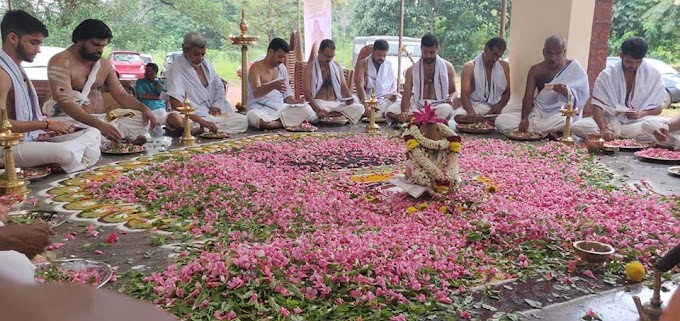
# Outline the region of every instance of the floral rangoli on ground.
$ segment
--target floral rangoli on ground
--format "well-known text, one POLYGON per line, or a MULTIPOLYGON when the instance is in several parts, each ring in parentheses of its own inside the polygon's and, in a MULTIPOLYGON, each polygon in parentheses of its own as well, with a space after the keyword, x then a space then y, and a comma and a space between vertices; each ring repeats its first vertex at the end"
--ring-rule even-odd
POLYGON ((549 272, 550 278, 569 283, 577 262, 569 245, 576 240, 594 240, 610 244, 617 249, 615 260, 605 267, 606 274, 622 273, 624 263, 637 259, 647 264, 677 242, 680 233, 673 202, 655 194, 641 194, 627 188, 611 185, 612 176, 584 154, 554 142, 536 146, 486 139, 463 139, 459 160, 462 183, 443 194, 437 193, 417 200, 383 188, 386 181, 401 172, 405 158, 404 140, 398 136, 350 134, 286 134, 254 136, 141 157, 92 170, 61 181, 46 193, 73 213, 73 219, 94 221, 132 229, 152 229, 172 233, 178 241, 209 240, 202 249, 190 248, 179 253, 173 266, 148 276, 135 287, 126 289, 130 294, 153 302, 181 317, 199 320, 286 318, 306 320, 357 319, 421 319, 437 315, 471 316, 459 306, 455 295, 487 282, 549 272))

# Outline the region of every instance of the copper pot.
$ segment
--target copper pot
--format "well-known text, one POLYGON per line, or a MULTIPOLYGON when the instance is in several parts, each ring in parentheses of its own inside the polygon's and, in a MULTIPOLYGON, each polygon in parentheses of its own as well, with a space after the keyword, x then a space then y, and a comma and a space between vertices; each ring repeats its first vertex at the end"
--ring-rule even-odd
POLYGON ((587 138, 585 142, 586 147, 589 153, 597 153, 601 151, 603 147, 605 142, 603 138, 603 135, 599 133, 588 133, 587 138))

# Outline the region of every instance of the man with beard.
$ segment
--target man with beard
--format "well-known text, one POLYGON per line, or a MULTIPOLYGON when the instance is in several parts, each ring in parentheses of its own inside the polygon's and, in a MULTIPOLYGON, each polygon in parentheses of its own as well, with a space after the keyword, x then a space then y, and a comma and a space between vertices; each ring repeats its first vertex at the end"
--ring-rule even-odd
POLYGON ((566 118, 561 114, 560 109, 567 105, 568 95, 572 96, 573 106, 581 112, 589 96, 589 84, 587 75, 577 60, 570 60, 566 58, 566 41, 562 36, 554 35, 545 39, 543 51, 544 61, 534 65, 529 70, 526 83, 526 88, 521 107, 521 112, 518 108, 506 107, 496 120, 495 125, 500 132, 505 133, 519 131, 520 133, 537 132, 551 139, 557 139, 566 122, 566 118), (539 93, 534 97, 535 90, 539 93))
POLYGON ((309 105, 294 98, 289 82, 288 72, 284 64, 286 54, 290 51, 287 42, 280 38, 274 38, 269 45, 266 57, 262 60, 255 63, 250 67, 248 75, 248 111, 246 115, 250 126, 260 129, 273 129, 280 128, 295 129, 300 130, 302 123, 306 121, 313 122, 317 119, 316 115, 309 105))
POLYGON ((44 104, 48 116, 59 116, 55 118, 98 129, 104 138, 115 142, 124 139, 135 144, 142 144, 146 141, 145 136, 149 129, 154 129, 157 125, 154 115, 149 108, 137 100, 124 89, 116 75, 115 70, 108 60, 101 58, 104 49, 113 37, 111 31, 105 23, 99 20, 87 19, 80 23, 74 30, 72 36, 73 44, 64 51, 51 58, 48 64, 48 79, 52 95, 52 99, 44 104), (124 108, 114 110, 107 112, 101 92, 105 85, 115 101, 124 108), (61 116, 62 111, 67 115, 61 116))
POLYGON ((427 34, 421 38, 421 46, 422 58, 412 66, 406 70, 406 74, 402 102, 393 104, 387 108, 386 114, 389 119, 401 123, 409 123, 412 117, 413 111, 423 108, 425 101, 429 102, 438 118, 449 120, 453 113, 452 101, 456 98, 455 69, 451 63, 438 56, 438 38, 432 34, 427 34))
MULTIPOLYGON (((68 123, 45 120, 42 114, 35 89, 29 80, 20 64, 24 61, 32 62, 40 50, 40 46, 48 33, 44 24, 24 11, 18 10, 6 12, 0 24, 2 36, 2 49, 0 53, 0 100, 2 108, 6 108, 12 131, 25 134, 23 142, 14 149, 14 159, 16 164, 21 167, 32 167, 49 164, 55 164, 68 173, 84 169, 96 163, 100 156, 100 135, 98 130, 93 128, 78 131, 74 133, 75 128, 68 123), (59 135, 48 139, 58 139, 59 142, 42 142, 36 141, 49 132, 50 136, 59 135)), ((0 151, 1 156, 5 151, 0 151)))
MULTIPOLYGON (((167 92, 172 108, 184 107, 185 98, 196 111, 189 117, 199 127, 194 127, 193 131, 200 134, 206 128, 215 134, 219 131, 233 133, 246 132, 248 124, 245 116, 235 112, 226 99, 224 85, 212 65, 204 58, 207 50, 207 42, 198 32, 189 32, 184 35, 182 47, 183 54, 175 59, 168 71, 166 85, 167 92)), ((179 118, 168 118, 167 125, 172 132, 181 133, 185 127, 179 118)))
MULTIPOLYGON (((378 39, 373 43, 373 52, 367 57, 357 62, 354 75, 357 93, 360 102, 362 103, 368 99, 373 89, 379 103, 376 117, 383 117, 385 109, 390 105, 395 102, 398 97, 397 88, 397 80, 390 62, 386 60, 389 49, 389 45, 386 40, 378 39)), ((368 116, 371 112, 365 107, 364 116, 368 116)))
POLYGON ((593 107, 593 116, 574 123, 573 130, 574 134, 582 138, 586 138, 588 133, 595 132, 600 132, 606 141, 619 137, 628 139, 632 138, 644 141, 651 141, 655 130, 667 122, 664 118, 657 116, 662 112, 665 95, 665 89, 659 72, 643 60, 648 50, 647 42, 642 37, 632 37, 623 42, 619 56, 621 60, 616 64, 605 69, 598 76, 593 91, 592 103, 593 107))

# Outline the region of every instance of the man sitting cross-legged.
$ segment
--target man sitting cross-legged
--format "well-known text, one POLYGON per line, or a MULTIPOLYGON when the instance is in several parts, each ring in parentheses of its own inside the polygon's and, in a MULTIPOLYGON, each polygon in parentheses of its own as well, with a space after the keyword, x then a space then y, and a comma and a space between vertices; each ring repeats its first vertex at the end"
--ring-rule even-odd
MULTIPOLYGON (((70 124, 63 122, 45 120, 40 108, 36 92, 20 64, 24 61, 32 62, 37 54, 42 43, 48 32, 44 24, 24 11, 17 10, 6 12, 0 24, 0 28, 2 32, 2 49, 0 53, 0 102, 3 108, 7 108, 7 113, 13 132, 25 133, 23 141, 15 147, 13 152, 15 164, 21 167, 32 167, 49 164, 55 164, 68 173, 84 169, 95 164, 101 155, 100 146, 100 132, 94 128, 88 128, 74 133, 75 128, 70 124), (60 135, 60 142, 43 142, 35 141, 47 133, 60 135)), ((4 150, 0 150, 0 156, 4 155, 4 150)))
POLYGON ((299 126, 306 121, 313 122, 317 120, 316 114, 308 104, 294 98, 289 82, 289 76, 284 63, 289 47, 285 40, 276 37, 269 44, 266 57, 262 60, 255 63, 250 67, 248 77, 249 84, 248 89, 248 111, 246 115, 250 126, 261 129, 291 128, 299 126))
POLYGON ((637 139, 650 142, 653 138, 647 133, 642 132, 643 123, 648 120, 655 123, 661 124, 665 122, 663 118, 656 116, 661 113, 665 97, 665 90, 659 72, 643 60, 648 50, 647 42, 643 38, 633 37, 625 41, 621 46, 620 61, 614 65, 607 68, 598 75, 593 91, 592 103, 593 107, 593 116, 576 122, 572 129, 573 133, 582 138, 586 138, 588 133, 597 132, 603 134, 605 140, 611 140, 617 137, 637 139))
POLYGON ((459 124, 473 123, 478 120, 478 116, 500 114, 510 98, 510 89, 509 66, 507 62, 500 59, 503 55, 506 48, 506 43, 504 39, 496 37, 489 40, 486 44, 483 52, 478 55, 474 60, 470 61, 464 65, 461 74, 461 100, 462 108, 458 108, 454 113, 454 121, 459 124))
POLYGON ((358 103, 355 103, 343 75, 343 69, 341 65, 333 60, 335 53, 335 43, 329 39, 324 39, 319 46, 318 56, 306 66, 303 77, 304 81, 303 86, 304 97, 309 103, 320 119, 328 117, 346 117, 352 123, 357 123, 360 119, 364 112, 364 106, 358 103))
POLYGON ((550 36, 545 41, 543 51, 544 61, 534 65, 529 70, 526 83, 526 90, 522 102, 521 111, 506 107, 496 120, 495 125, 500 132, 505 133, 517 131, 524 133, 529 132, 537 132, 556 140, 559 136, 558 132, 562 131, 566 123, 566 119, 559 110, 566 105, 568 100, 568 94, 571 94, 574 107, 582 111, 589 96, 589 85, 587 75, 577 60, 570 60, 566 58, 566 40, 561 36, 550 36), (534 92, 538 89, 538 93, 534 98, 534 92))
POLYGON ((438 118, 448 120, 452 117, 453 111, 452 105, 456 95, 455 70, 451 63, 438 56, 438 38, 432 34, 427 34, 421 38, 421 46, 422 58, 412 66, 406 70, 406 74, 402 102, 393 104, 387 108, 386 114, 389 119, 400 123, 409 123, 415 110, 422 109, 425 101, 429 101, 438 118))
MULTIPOLYGON (((202 132, 204 127, 214 133, 221 131, 232 133, 246 132, 248 125, 246 116, 235 112, 231 107, 225 97, 225 88, 214 68, 204 57, 206 52, 207 42, 201 35, 195 32, 185 34, 182 47, 184 53, 174 60, 167 74, 166 87, 170 100, 172 108, 183 107, 186 94, 191 106, 197 110, 189 118, 199 125, 198 132, 202 132)), ((173 131, 181 133, 184 127, 180 117, 168 117, 167 126, 173 131)))
POLYGON ((154 129, 157 124, 154 116, 150 109, 125 91, 116 75, 113 67, 109 61, 101 58, 104 48, 113 37, 110 29, 101 20, 87 19, 78 25, 74 30, 72 36, 73 45, 52 57, 48 64, 48 78, 53 99, 46 102, 44 106, 48 116, 58 116, 62 112, 67 115, 55 117, 54 119, 70 122, 80 126, 97 128, 105 139, 117 141, 123 138, 128 139, 134 143, 142 144, 146 141, 144 137, 149 128, 154 129), (107 112, 101 91, 105 86, 119 105, 130 109, 117 109, 107 112))
MULTIPOLYGON (((384 113, 387 108, 396 101, 399 96, 397 89, 397 80, 390 62, 386 59, 389 49, 389 45, 386 40, 378 39, 373 43, 373 52, 367 57, 357 62, 354 75, 357 93, 360 102, 364 102, 369 98, 373 90, 378 101, 378 109, 375 115, 377 117, 384 117, 384 113)), ((371 112, 365 107, 364 116, 368 116, 371 112)))

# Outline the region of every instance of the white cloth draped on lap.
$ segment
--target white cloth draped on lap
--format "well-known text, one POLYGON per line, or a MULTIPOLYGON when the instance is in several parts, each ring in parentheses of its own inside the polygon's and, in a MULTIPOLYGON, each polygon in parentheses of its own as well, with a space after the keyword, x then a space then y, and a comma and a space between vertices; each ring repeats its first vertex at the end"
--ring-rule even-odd
MULTIPOLYGON (((96 164, 101 155, 100 144, 101 146, 101 135, 98 129, 92 128, 87 128, 83 130, 69 134, 53 137, 44 142, 26 141, 13 148, 13 155, 15 160, 15 164, 19 167, 35 167, 47 164, 58 164, 65 172, 70 173, 76 172, 87 168, 96 164)), ((4 151, 0 150, 0 156, 4 156, 4 151)))
POLYGON ((366 80, 365 90, 367 97, 371 95, 371 90, 375 88, 375 97, 381 97, 393 93, 397 94, 396 77, 390 61, 386 60, 382 63, 377 71, 370 55, 365 59, 366 65, 366 80))
POLYGON ((641 132, 648 137, 653 140, 659 145, 664 146, 671 147, 677 150, 680 150, 680 129, 674 130, 668 132, 668 138, 663 141, 659 140, 654 136, 654 132, 666 124, 669 120, 659 117, 655 117, 644 121, 641 125, 641 132))
POLYGON ((271 81, 284 80, 287 90, 283 93, 277 90, 272 90, 265 95, 256 98, 253 93, 253 87, 251 83, 248 87, 248 111, 246 115, 248 119, 248 123, 253 127, 259 128, 259 121, 270 122, 280 119, 284 127, 292 127, 300 125, 306 120, 312 122, 317 119, 316 114, 309 104, 291 105, 284 103, 285 98, 294 96, 290 84, 287 70, 283 64, 279 64, 277 78, 271 81))
MULTIPOLYGON (((579 110, 579 115, 581 114, 589 96, 589 84, 587 75, 577 60, 573 60, 560 71, 557 74, 550 83, 555 84, 563 84, 567 86, 572 96, 573 106, 579 110)), ((560 109, 567 104, 567 97, 550 89, 543 88, 534 99, 534 110, 538 110, 543 118, 549 117, 561 114, 560 109)))
POLYGON ((9 281, 22 284, 35 284, 34 273, 35 275, 35 267, 24 254, 14 251, 0 251, 0 278, 9 281))
POLYGON ((626 84, 624 76, 623 64, 621 60, 614 65, 607 68, 601 72, 597 78, 593 91, 593 104, 602 107, 608 117, 615 117, 623 124, 630 122, 623 112, 617 115, 617 109, 646 110, 655 109, 663 104, 665 97, 665 92, 660 73, 644 60, 637 70, 633 87, 626 102, 626 84))
POLYGON ((208 82, 208 87, 203 86, 199 77, 192 64, 188 61, 184 55, 180 55, 173 62, 168 73, 166 84, 167 95, 181 102, 184 101, 185 95, 188 95, 189 103, 196 109, 195 114, 203 118, 209 114, 209 108, 214 107, 219 108, 222 113, 236 113, 226 100, 224 86, 218 75, 210 63, 205 60, 200 64, 208 82))
MULTIPOLYGON (((72 94, 75 104, 81 107, 90 104, 89 96, 91 89, 95 82, 97 74, 101 66, 100 60, 97 60, 94 64, 83 87, 82 91, 72 90, 72 94)), ((46 115, 51 116, 56 116, 62 113, 58 108, 58 104, 56 100, 50 99, 46 101, 43 107, 46 115)), ((50 73, 59 73, 59 70, 51 70, 50 73)), ((63 75, 63 77, 68 77, 68 75, 63 75)))
POLYGON ((341 113, 349 119, 351 123, 356 124, 361 118, 364 112, 364 108, 362 104, 355 103, 348 105, 344 102, 334 101, 330 101, 315 99, 315 101, 319 107, 329 112, 337 112, 341 113))
MULTIPOLYGON (((323 85, 323 77, 320 64, 317 57, 313 61, 311 77, 311 96, 315 98, 323 85)), ((343 97, 341 85, 341 76, 340 70, 335 63, 332 61, 328 63, 329 66, 332 85, 336 99, 338 100, 343 97)))
MULTIPOLYGON (((24 81, 27 77, 22 68, 13 61, 4 51, 0 49, 0 67, 7 72, 11 79, 14 90, 14 101, 16 120, 21 121, 28 121, 41 120, 44 118, 42 114, 35 89, 31 81, 24 81)), ((43 130, 37 130, 25 133, 25 140, 35 140, 43 130)))
POLYGON ((473 71, 475 86, 475 90, 471 93, 470 97, 472 104, 483 103, 489 105, 497 104, 501 99, 507 87, 507 80, 503 68, 499 61, 496 61, 492 68, 490 85, 488 80, 485 65, 481 53, 475 58, 473 71))
MULTIPOLYGON (((436 56, 435 62, 434 81, 434 87, 435 97, 430 97, 427 99, 439 100, 443 100, 447 98, 449 94, 449 84, 448 73, 445 60, 439 56, 436 56)), ((423 73, 423 59, 421 59, 413 65, 412 73, 413 85, 413 101, 417 103, 419 107, 422 107, 424 103, 424 92, 423 94, 424 86, 423 81, 425 81, 423 73)))

